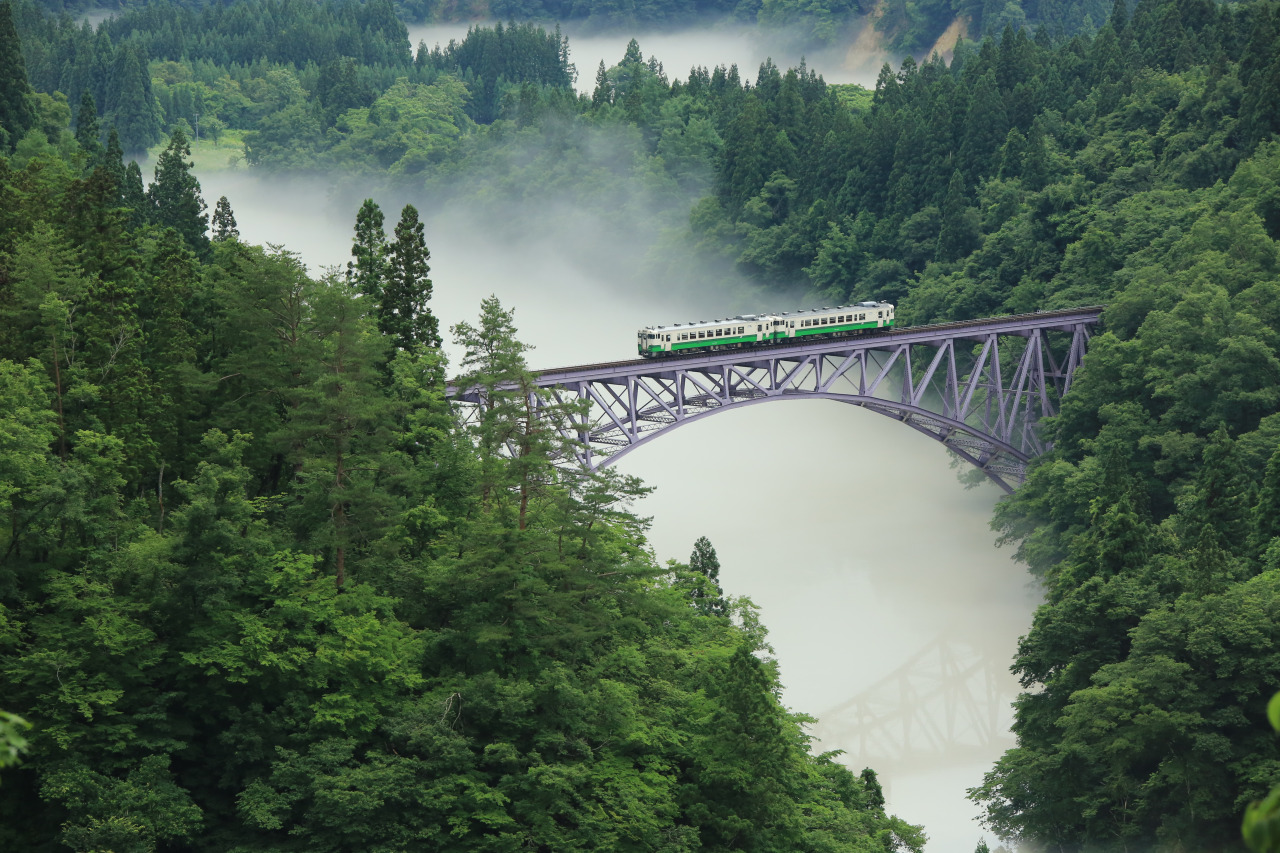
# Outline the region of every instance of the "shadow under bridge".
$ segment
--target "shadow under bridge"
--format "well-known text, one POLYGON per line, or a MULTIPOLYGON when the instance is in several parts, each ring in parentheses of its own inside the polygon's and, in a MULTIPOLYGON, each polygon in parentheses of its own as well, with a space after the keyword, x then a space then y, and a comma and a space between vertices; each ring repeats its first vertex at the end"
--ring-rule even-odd
MULTIPOLYGON (((538 371, 535 405, 579 399, 585 404, 582 419, 560 426, 566 437, 574 438, 579 463, 594 470, 605 466, 672 429, 722 411, 777 400, 826 399, 862 407, 898 421, 943 444, 1009 493, 1024 480, 1028 460, 1050 449, 1037 430, 1040 420, 1053 415, 1070 386, 1102 309, 1091 307, 897 329, 859 336, 822 339, 805 343, 729 348, 663 358, 633 360, 538 371)), ((451 385, 446 391, 456 404, 476 409, 482 402, 480 391, 451 385)))

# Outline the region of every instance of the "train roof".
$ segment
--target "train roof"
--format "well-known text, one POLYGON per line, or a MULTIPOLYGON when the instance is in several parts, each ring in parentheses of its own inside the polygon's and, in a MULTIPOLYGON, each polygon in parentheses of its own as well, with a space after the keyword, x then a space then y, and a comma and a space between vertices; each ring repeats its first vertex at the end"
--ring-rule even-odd
POLYGON ((643 327, 644 329, 663 330, 712 327, 737 321, 754 322, 764 318, 788 316, 796 316, 806 314, 817 314, 854 308, 892 308, 893 304, 885 302, 872 302, 869 301, 831 307, 809 308, 798 309, 787 312, 762 312, 758 314, 744 314, 731 317, 708 320, 692 320, 680 323, 655 325, 643 327))

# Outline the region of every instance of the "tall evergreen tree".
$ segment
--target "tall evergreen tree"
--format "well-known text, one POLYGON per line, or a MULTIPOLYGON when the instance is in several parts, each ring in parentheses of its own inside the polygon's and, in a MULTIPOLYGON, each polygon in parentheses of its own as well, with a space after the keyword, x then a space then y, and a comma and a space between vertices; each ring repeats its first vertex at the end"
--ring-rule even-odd
POLYGON ((419 345, 438 347, 441 342, 437 320, 426 305, 432 294, 432 283, 428 275, 430 254, 425 242, 423 225, 419 220, 418 212, 412 204, 403 207, 401 218, 395 229, 395 238, 389 247, 385 286, 379 308, 379 330, 393 338, 393 347, 407 351, 419 345))
POLYGON ((127 153, 135 154, 144 152, 162 138, 161 126, 146 64, 132 44, 127 43, 120 46, 111 73, 111 92, 115 95, 109 111, 112 124, 118 129, 123 147, 127 153))
POLYGON ((978 218, 975 210, 969 207, 965 186, 965 182, 961 173, 957 168, 953 173, 948 186, 942 209, 941 227, 938 239, 936 259, 945 262, 955 261, 969 254, 978 244, 980 236, 978 218))
POLYGON ((206 206, 200 194, 200 184, 191 171, 193 164, 189 161, 190 147, 181 130, 175 130, 169 144, 159 157, 155 169, 155 182, 149 187, 147 197, 154 209, 156 224, 174 228, 194 251, 201 252, 208 246, 206 206))
POLYGON ((117 199, 122 199, 127 177, 123 149, 118 132, 113 125, 109 130, 107 143, 102 156, 102 165, 116 185, 117 199))
POLYGON ((876 772, 868 766, 860 773, 860 778, 867 793, 866 806, 869 810, 878 811, 883 811, 886 804, 886 800, 876 772))
POLYGON ((702 575, 707 581, 706 586, 695 587, 691 594, 697 608, 701 612, 708 615, 722 615, 726 610, 723 598, 723 591, 718 582, 720 563, 714 547, 707 537, 703 536, 696 540, 689 562, 691 570, 702 575))
POLYGON ((603 60, 601 60, 597 70, 592 97, 592 108, 598 108, 612 102, 612 85, 609 80, 606 68, 603 60))
POLYGON ((357 544, 377 539, 376 531, 387 521, 387 492, 377 489, 376 476, 387 459, 392 401, 380 389, 378 366, 385 361, 386 339, 375 333, 360 296, 353 294, 334 276, 316 284, 306 298, 316 313, 310 343, 317 347, 310 384, 299 389, 301 406, 294 412, 286 429, 290 444, 297 448, 295 490, 298 503, 291 511, 299 534, 309 530, 315 543, 330 556, 336 586, 343 587, 357 544))
POLYGON ((0 0, 0 148, 11 150, 35 123, 35 115, 28 98, 30 89, 21 44, 13 24, 11 0, 0 0))
POLYGON ((359 292, 369 297, 375 305, 380 304, 387 270, 388 247, 384 227, 384 216, 378 204, 372 199, 366 199, 357 214, 354 240, 351 253, 354 259, 347 264, 347 279, 349 284, 359 292))
POLYGON ((216 204, 212 222, 213 231, 212 240, 218 242, 240 237, 235 218, 227 197, 224 195, 219 198, 216 204))
POLYGON ((95 161, 102 155, 102 146, 100 138, 100 126, 96 106, 91 92, 86 88, 82 93, 76 123, 75 137, 82 150, 89 156, 91 162, 95 161))
POLYGON ((795 798, 798 766, 796 753, 775 710, 778 706, 763 662, 744 643, 734 651, 713 690, 717 703, 712 722, 713 730, 703 751, 705 756, 692 772, 696 785, 697 806, 690 812, 700 827, 704 849, 778 851, 797 849, 798 807, 795 798))
POLYGON ((121 204, 130 211, 129 219, 130 227, 136 229, 154 219, 154 210, 147 197, 144 187, 140 168, 135 160, 130 160, 124 168, 124 178, 120 192, 121 204))

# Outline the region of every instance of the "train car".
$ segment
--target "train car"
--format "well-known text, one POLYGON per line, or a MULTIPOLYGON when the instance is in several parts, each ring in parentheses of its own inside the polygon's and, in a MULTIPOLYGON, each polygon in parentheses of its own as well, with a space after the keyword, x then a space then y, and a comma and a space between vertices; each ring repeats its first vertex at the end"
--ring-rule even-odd
POLYGON ((894 305, 883 302, 864 302, 851 305, 777 313, 751 314, 713 320, 703 320, 642 328, 638 332, 638 353, 645 357, 658 357, 674 353, 692 351, 708 351, 768 345, 809 338, 827 338, 859 334, 878 329, 889 328, 894 325, 894 305))

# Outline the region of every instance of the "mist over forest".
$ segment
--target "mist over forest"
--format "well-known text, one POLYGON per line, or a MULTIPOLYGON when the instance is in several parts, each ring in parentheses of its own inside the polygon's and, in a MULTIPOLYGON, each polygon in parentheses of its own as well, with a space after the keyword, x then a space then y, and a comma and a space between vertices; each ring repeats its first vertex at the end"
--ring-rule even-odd
MULTIPOLYGON (((857 622, 846 654, 867 684, 891 674, 878 649, 895 646, 905 661, 930 644, 876 606, 1003 623, 1015 688, 1007 748, 965 787, 983 828, 937 835, 933 844, 1084 851, 1276 850, 1280 658, 1280 7, 1268 0, 965 4, 603 4, 252 0, 119 4, 88 23, 81 4, 0 0, 0 799, 0 848, 19 850, 384 850, 921 851, 933 833, 927 801, 900 815, 890 774, 823 751, 827 729, 791 706, 788 652, 771 644, 767 624, 857 622), (634 461, 591 474, 564 466, 573 407, 528 408, 535 367, 627 356, 638 324, 864 300, 892 301, 904 325, 1100 304, 1102 323, 1021 487, 995 505, 989 524, 1023 568, 947 572, 948 563, 866 531, 845 482, 884 482, 887 504, 946 458, 862 463, 853 433, 797 406, 738 433, 732 415, 682 431, 652 470, 656 498, 634 461), (735 533, 783 516, 766 502, 737 504, 758 483, 720 474, 768 442, 834 449, 817 476, 822 505, 782 525, 799 540, 861 535, 866 562, 735 533), (592 69, 576 60, 571 41, 714 20, 820 60, 671 67, 634 37, 592 69), (751 550, 804 596, 754 602, 751 550), (446 378, 486 390, 488 404, 467 422, 445 395, 446 378), (472 20, 454 39, 413 41, 410 28, 472 20), (901 55, 859 86, 855 58, 901 55), (710 498, 662 503, 695 482, 710 498)), ((942 498, 892 504, 922 530, 942 498)), ((956 517, 983 516, 990 498, 954 499, 956 517)), ((807 687, 799 694, 837 710, 845 696, 807 687)))

